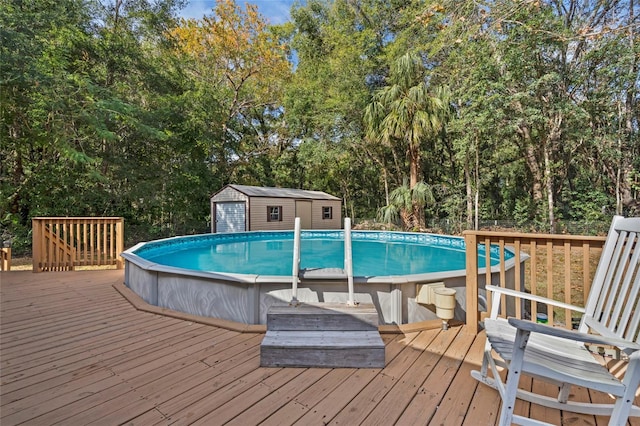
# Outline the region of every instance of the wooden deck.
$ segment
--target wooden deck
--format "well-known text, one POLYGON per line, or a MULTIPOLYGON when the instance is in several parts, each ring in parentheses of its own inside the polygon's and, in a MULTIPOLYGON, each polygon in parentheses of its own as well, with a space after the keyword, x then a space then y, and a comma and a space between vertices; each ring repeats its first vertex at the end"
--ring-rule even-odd
MULTIPOLYGON (((0 327, 0 423, 4 426, 23 424, 51 425, 120 424, 145 425, 167 424, 304 425, 339 424, 393 425, 495 425, 499 403, 497 393, 472 379, 469 372, 479 365, 485 337, 468 335, 459 326, 446 331, 434 330, 403 334, 385 334, 386 368, 375 369, 260 368, 259 347, 263 334, 243 333, 136 310, 112 285, 123 280, 122 270, 34 273, 28 272, 2 272, 0 276, 1 304, 0 327)), ((516 411, 557 424, 606 424, 607 419, 566 413, 520 403, 516 411)), ((605 398, 579 389, 577 393, 585 398, 605 398)))

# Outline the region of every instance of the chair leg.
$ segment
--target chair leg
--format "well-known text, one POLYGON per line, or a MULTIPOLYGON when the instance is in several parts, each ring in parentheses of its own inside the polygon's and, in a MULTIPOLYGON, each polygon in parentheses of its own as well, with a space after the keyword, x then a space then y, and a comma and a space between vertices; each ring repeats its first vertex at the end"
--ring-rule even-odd
POLYGON ((558 402, 562 403, 566 403, 568 400, 569 394, 570 396, 571 385, 567 383, 563 383, 560 387, 560 388, 558 396, 558 402))
POLYGON ((518 330, 515 339, 513 348, 512 359, 509 366, 506 388, 503 398, 500 419, 500 426, 510 426, 512 422, 519 381, 524 360, 524 355, 527 342, 530 334, 528 331, 518 330))
POLYGON ((490 365, 489 361, 492 356, 492 348, 490 343, 488 339, 487 339, 485 343, 485 345, 483 359, 480 371, 481 375, 483 379, 487 377, 488 370, 490 365))
POLYGON ((487 377, 489 362, 489 358, 491 355, 490 349, 485 349, 484 356, 483 354, 483 359, 480 371, 483 379, 487 377))
POLYGON ((627 366, 627 370, 622 381, 626 388, 624 394, 616 399, 610 420, 609 425, 617 425, 626 424, 635 398, 635 394, 638 388, 640 381, 640 359, 637 353, 635 353, 630 360, 627 366))

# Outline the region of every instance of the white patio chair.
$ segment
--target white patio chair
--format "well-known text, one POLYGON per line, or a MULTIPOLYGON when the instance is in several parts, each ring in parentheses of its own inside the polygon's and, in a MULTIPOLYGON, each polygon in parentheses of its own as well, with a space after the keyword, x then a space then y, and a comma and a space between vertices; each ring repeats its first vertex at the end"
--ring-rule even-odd
POLYGON ((481 371, 472 371, 472 377, 497 389, 502 399, 500 425, 520 424, 525 425, 546 423, 513 414, 516 397, 537 404, 557 409, 594 415, 610 415, 609 425, 625 425, 629 416, 640 416, 640 407, 633 404, 640 381, 640 257, 640 218, 624 218, 616 215, 613 220, 602 252, 585 309, 520 292, 493 286, 486 286, 493 294, 493 303, 490 318, 485 320, 487 342, 481 371), (501 294, 573 310, 583 313, 579 328, 575 331, 513 318, 499 318, 501 294), (590 344, 615 346, 628 356, 627 368, 622 381, 611 374, 607 368, 598 362, 591 352, 584 346, 590 344), (615 403, 607 404, 586 403, 569 400, 571 384, 608 393, 615 399, 615 403), (519 389, 519 379, 523 373, 558 385, 558 397, 554 398, 519 389), (505 385, 498 373, 498 366, 509 368, 505 385), (490 366, 493 377, 487 375, 490 366))

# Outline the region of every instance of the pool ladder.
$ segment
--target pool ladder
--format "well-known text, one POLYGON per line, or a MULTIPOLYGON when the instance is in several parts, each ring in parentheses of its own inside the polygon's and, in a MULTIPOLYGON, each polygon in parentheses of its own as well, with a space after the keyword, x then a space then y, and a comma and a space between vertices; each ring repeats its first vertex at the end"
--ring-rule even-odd
MULTIPOLYGON (((332 268, 313 268, 302 271, 302 275, 311 279, 342 279, 346 278, 348 287, 348 295, 347 306, 356 306, 354 294, 353 268, 352 251, 351 226, 351 219, 347 217, 344 222, 344 269, 332 268)), ((297 291, 301 273, 300 268, 300 250, 301 228, 300 217, 295 217, 294 234, 293 260, 292 275, 292 296, 291 305, 298 305, 297 291)))

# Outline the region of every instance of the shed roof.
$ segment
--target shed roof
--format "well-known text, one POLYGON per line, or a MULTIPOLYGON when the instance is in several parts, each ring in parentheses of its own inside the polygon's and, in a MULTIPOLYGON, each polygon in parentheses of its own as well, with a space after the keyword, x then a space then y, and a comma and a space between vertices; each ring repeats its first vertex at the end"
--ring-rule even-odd
POLYGON ((215 194, 214 193, 213 197, 226 188, 230 187, 250 197, 261 197, 284 198, 307 199, 334 200, 341 200, 340 198, 321 191, 304 190, 298 189, 251 186, 243 185, 229 184, 215 194))

